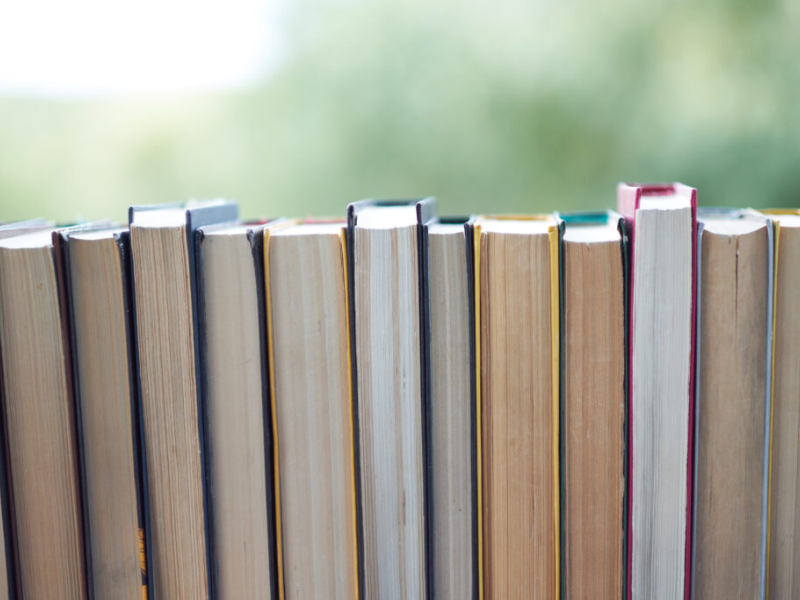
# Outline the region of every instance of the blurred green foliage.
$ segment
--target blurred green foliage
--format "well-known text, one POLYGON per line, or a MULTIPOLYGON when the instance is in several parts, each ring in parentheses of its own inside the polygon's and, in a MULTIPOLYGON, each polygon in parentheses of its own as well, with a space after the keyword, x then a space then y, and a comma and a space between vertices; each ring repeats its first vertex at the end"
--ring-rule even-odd
POLYGON ((616 182, 623 180, 679 180, 698 187, 700 204, 742 206, 800 206, 800 4, 795 0, 753 2, 712 0, 653 3, 628 0, 541 2, 506 0, 502 3, 456 0, 378 2, 374 0, 309 0, 293 3, 284 23, 285 56, 279 68, 253 89, 215 94, 81 100, 0 97, 0 221, 44 215, 61 221, 108 216, 122 220, 127 205, 223 196, 241 201, 243 216, 343 215, 346 202, 364 197, 436 194, 441 214, 528 212, 612 207, 616 182))

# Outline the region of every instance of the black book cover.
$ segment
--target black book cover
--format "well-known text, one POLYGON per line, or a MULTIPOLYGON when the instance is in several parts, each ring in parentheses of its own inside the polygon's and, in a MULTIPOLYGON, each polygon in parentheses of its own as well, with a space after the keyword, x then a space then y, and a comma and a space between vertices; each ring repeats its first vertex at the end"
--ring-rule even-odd
POLYGON ((481 518, 479 513, 480 499, 479 471, 478 440, 481 433, 478 427, 478 404, 477 371, 481 367, 477 362, 476 313, 476 296, 479 292, 476 288, 476 255, 480 250, 475 235, 475 221, 477 217, 473 216, 464 224, 465 234, 465 245, 467 256, 468 280, 469 313, 470 373, 471 405, 471 414, 472 430, 471 435, 473 507, 472 521, 473 527, 473 600, 477 600, 482 597, 480 574, 482 556, 480 552, 480 541, 482 533, 480 529, 481 518))

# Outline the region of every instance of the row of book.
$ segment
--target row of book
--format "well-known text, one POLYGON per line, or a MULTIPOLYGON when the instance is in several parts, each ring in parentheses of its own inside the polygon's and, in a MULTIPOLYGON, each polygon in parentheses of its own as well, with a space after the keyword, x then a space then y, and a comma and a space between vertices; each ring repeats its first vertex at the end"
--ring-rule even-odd
POLYGON ((61 229, 40 220, 0 226, 0 352, 2 383, 0 598, 186 599, 315 598, 556 598, 800 598, 793 572, 798 562, 798 425, 800 421, 800 212, 697 209, 696 191, 684 185, 619 185, 618 212, 438 218, 434 199, 353 202, 345 220, 270 220, 243 224, 233 202, 132 207, 128 227, 100 221, 61 229))

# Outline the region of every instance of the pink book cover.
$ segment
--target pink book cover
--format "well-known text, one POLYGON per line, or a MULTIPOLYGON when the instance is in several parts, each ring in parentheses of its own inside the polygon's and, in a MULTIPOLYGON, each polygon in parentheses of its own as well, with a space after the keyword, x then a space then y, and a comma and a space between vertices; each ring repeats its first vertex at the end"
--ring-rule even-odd
MULTIPOLYGON (((697 299, 697 269, 696 265, 697 249, 697 190, 679 183, 657 184, 631 184, 619 183, 617 190, 617 210, 624 217, 630 236, 630 270, 629 301, 632 305, 635 272, 634 251, 636 240, 636 215, 642 196, 676 195, 688 199, 691 207, 692 235, 692 287, 691 322, 696 323, 697 299)), ((693 454, 695 395, 696 327, 692 326, 691 333, 690 371, 688 395, 689 401, 688 445, 687 456, 687 485, 684 584, 684 600, 690 600, 691 596, 693 468, 694 463, 693 454)), ((632 401, 628 401, 628 421, 627 443, 628 478, 627 501, 627 558, 626 579, 627 599, 632 600, 632 484, 631 480, 633 447, 632 442, 632 412, 635 408, 632 401)), ((632 368, 628 367, 628 390, 632 394, 632 368)), ((632 343, 628 343, 628 365, 632 365, 632 343)), ((629 332, 633 328, 632 317, 632 307, 628 310, 629 332)))

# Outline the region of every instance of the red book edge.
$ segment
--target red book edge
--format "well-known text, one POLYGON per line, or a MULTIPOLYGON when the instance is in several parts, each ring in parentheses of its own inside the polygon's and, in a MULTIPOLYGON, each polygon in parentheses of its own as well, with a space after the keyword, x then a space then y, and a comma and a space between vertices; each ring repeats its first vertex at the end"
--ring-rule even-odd
MULTIPOLYGON (((695 390, 696 331, 697 289, 697 271, 696 267, 697 245, 697 190, 679 183, 663 184, 630 184, 620 183, 617 188, 617 210, 624 218, 630 234, 630 270, 629 301, 631 308, 628 312, 629 317, 629 331, 632 331, 633 313, 632 309, 633 293, 635 233, 635 217, 642 195, 676 195, 690 199, 692 231, 692 267, 691 338, 689 388, 689 410, 687 464, 687 484, 684 585, 684 600, 691 600, 693 465, 695 390)), ((627 531, 626 548, 627 554, 626 595, 628 600, 632 600, 632 430, 632 401, 628 401, 627 461, 628 465, 627 498, 627 531)), ((632 370, 629 366, 628 387, 632 394, 632 370)), ((629 365, 632 365, 632 342, 628 349, 629 365)))

